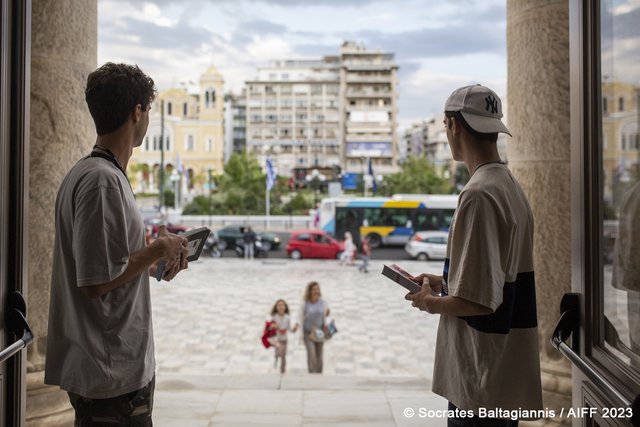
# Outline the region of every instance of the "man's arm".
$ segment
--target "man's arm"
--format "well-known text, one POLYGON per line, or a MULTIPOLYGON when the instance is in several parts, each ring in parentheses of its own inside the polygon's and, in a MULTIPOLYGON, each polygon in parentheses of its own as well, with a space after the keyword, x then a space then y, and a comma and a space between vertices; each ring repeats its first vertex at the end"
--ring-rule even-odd
POLYGON ((433 287, 441 287, 441 281, 435 285, 431 284, 428 275, 421 275, 423 278, 422 290, 417 293, 410 293, 405 296, 405 299, 412 301, 412 306, 432 314, 444 314, 461 317, 462 316, 474 316, 491 314, 494 311, 490 308, 462 298, 454 296, 440 296, 434 292, 433 287))
POLYGON ((187 239, 183 237, 161 231, 157 240, 152 243, 141 250, 132 254, 129 258, 127 267, 121 275, 111 281, 97 285, 80 287, 88 298, 98 298, 119 287, 141 274, 158 260, 163 258, 170 262, 170 266, 169 273, 165 276, 165 280, 169 281, 175 277, 179 271, 187 267, 186 257, 188 253, 187 244, 187 239))

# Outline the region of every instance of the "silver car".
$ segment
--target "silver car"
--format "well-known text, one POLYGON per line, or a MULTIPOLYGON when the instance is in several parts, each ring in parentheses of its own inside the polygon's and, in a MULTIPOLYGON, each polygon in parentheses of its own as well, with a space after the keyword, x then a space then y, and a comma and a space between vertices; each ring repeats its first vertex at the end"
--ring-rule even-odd
POLYGON ((414 234, 405 245, 405 250, 412 258, 420 260, 445 259, 448 235, 448 232, 438 231, 421 231, 414 234))

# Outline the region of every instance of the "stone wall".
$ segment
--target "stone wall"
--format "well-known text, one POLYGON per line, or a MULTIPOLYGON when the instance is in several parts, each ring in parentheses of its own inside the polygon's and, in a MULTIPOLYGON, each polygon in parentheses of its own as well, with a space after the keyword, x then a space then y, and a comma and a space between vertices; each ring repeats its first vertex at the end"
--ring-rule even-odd
POLYGON ((549 340, 559 316, 559 306, 562 295, 571 290, 570 164, 569 57, 569 6, 567 0, 507 0, 508 110, 509 127, 514 136, 508 143, 508 156, 511 170, 520 182, 528 196, 533 209, 536 223, 534 252, 543 385, 545 406, 549 408, 567 407, 571 406, 571 367, 550 344, 549 340))
POLYGON ((28 348, 27 393, 27 427, 73 424, 73 415, 66 394, 57 387, 46 386, 43 382, 48 318, 49 296, 54 230, 54 207, 57 190, 66 172, 83 154, 88 153, 95 140, 95 130, 84 99, 84 89, 88 73, 96 69, 97 55, 97 0, 32 0, 31 95, 29 189, 29 254, 28 279, 29 322, 37 341, 28 348))

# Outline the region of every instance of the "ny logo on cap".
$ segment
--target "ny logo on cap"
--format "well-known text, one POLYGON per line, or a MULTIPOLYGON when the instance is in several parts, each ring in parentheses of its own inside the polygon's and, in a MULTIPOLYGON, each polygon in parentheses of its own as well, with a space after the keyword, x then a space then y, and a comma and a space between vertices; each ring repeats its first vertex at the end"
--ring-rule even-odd
POLYGON ((489 96, 485 98, 486 104, 485 108, 488 112, 490 108, 492 114, 496 114, 498 111, 498 105, 497 100, 493 95, 489 95, 489 96))

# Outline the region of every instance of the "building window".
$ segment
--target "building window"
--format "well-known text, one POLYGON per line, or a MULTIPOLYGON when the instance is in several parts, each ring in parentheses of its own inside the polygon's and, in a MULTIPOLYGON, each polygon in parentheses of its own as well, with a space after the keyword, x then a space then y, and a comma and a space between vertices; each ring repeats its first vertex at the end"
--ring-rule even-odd
POLYGON ((608 99, 605 97, 603 97, 603 102, 602 106, 603 110, 603 114, 607 114, 608 112, 608 99))
POLYGON ((194 151, 195 149, 195 139, 193 135, 188 135, 186 139, 185 148, 186 151, 194 151))
POLYGON ((155 136, 153 138, 153 151, 157 151, 158 149, 158 138, 159 137, 155 136))
POLYGON ((207 90, 205 93, 205 106, 208 107, 209 107, 209 93, 207 90))
POLYGON ((185 116, 186 118, 188 111, 188 105, 185 101, 185 103, 183 103, 183 116, 185 116))
POLYGON ((149 136, 146 136, 145 139, 144 149, 145 151, 149 151, 149 136))
POLYGON ((168 135, 166 138, 165 150, 167 151, 171 151, 171 139, 168 135))
POLYGON ((213 151, 213 138, 210 137, 207 139, 206 150, 209 152, 213 151))
POLYGON ((170 115, 172 114, 172 104, 173 103, 169 102, 167 104, 167 114, 170 115))
POLYGON ((626 136, 627 135, 623 134, 621 140, 621 148, 623 151, 626 150, 626 136))
POLYGON ((619 111, 624 111, 624 98, 622 97, 621 96, 618 100, 618 106, 619 111))

